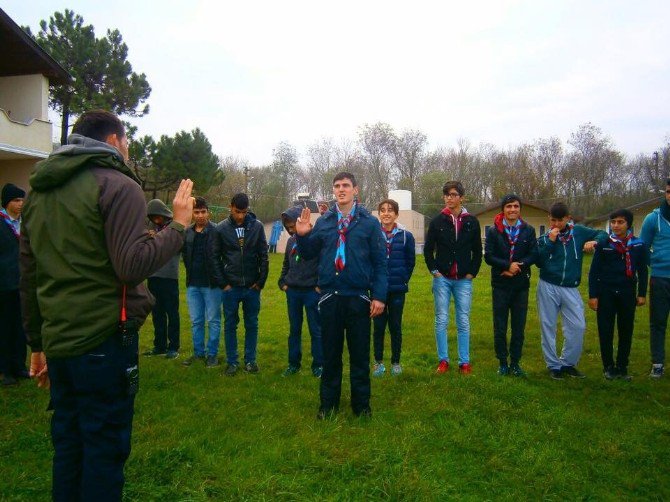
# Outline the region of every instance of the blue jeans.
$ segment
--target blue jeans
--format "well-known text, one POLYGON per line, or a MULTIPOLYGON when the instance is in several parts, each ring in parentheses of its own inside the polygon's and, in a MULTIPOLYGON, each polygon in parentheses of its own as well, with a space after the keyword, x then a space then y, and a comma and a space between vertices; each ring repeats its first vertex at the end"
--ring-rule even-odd
POLYGON ((438 359, 449 361, 447 334, 447 328, 449 317, 449 304, 452 294, 454 299, 457 333, 459 364, 469 363, 470 319, 469 320, 472 298, 472 279, 450 279, 443 277, 434 277, 432 290, 434 295, 435 325, 435 331, 438 359))
POLYGON ((228 365, 238 364, 237 337, 237 327, 239 323, 239 304, 242 303, 245 332, 245 342, 244 363, 256 362, 256 354, 258 331, 258 316, 260 309, 260 291, 245 287, 233 287, 228 290, 223 290, 222 297, 224 320, 224 337, 227 361, 228 365))
POLYGON ((290 328, 288 343, 288 355, 289 365, 299 367, 301 366, 302 353, 301 344, 301 336, 303 321, 303 307, 306 314, 311 341, 312 368, 323 366, 323 357, 321 333, 321 328, 318 309, 318 303, 320 295, 313 289, 295 289, 289 287, 286 291, 288 313, 290 328))
POLYGON ((216 356, 218 352, 221 324, 221 313, 222 291, 218 286, 213 288, 191 286, 187 288, 187 300, 191 324, 194 355, 200 357, 207 355, 212 356, 216 356), (205 350, 205 319, 207 323, 209 334, 206 353, 205 350))

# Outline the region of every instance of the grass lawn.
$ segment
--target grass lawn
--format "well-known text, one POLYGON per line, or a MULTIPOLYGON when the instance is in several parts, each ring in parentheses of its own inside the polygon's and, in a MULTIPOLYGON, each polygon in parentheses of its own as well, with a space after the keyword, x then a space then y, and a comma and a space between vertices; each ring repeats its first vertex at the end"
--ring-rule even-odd
MULTIPOLYGON (((484 500, 515 499, 661 500, 670 498, 668 455, 670 451, 670 377, 653 382, 649 377, 648 307, 638 309, 630 366, 633 382, 603 380, 594 313, 588 310, 584 349, 579 368, 588 375, 584 380, 551 381, 544 367, 535 302, 535 268, 522 364, 528 373, 527 380, 496 376, 497 363, 493 350, 489 270, 485 263, 474 285, 471 352, 474 373, 466 378, 453 371, 443 376, 435 376, 436 357, 430 277, 420 257, 405 307, 402 363, 406 371, 399 377, 372 379, 372 420, 355 419, 349 407, 348 363, 346 367, 341 411, 334 420, 317 422, 318 383, 309 370, 309 339, 305 327, 303 371, 291 378, 280 377, 287 363, 287 320, 284 294, 276 287, 282 255, 272 255, 269 280, 262 294, 258 355, 261 372, 255 376, 241 372, 233 378, 222 376, 223 367, 209 370, 199 363, 187 369, 180 364, 190 352, 191 338, 182 279, 182 353, 176 361, 154 358, 141 358, 141 389, 136 402, 132 455, 126 465, 126 500, 332 499, 337 500, 362 499, 423 500, 455 498, 484 500)), ((0 500, 47 500, 50 494, 52 448, 49 433, 48 393, 25 381, 19 387, 0 389, 0 500)), ((150 320, 141 330, 141 351, 151 347, 152 331, 150 320)), ((452 309, 449 338, 451 360, 457 361, 452 309)), ((391 351, 387 335, 385 355, 388 366, 391 351)))

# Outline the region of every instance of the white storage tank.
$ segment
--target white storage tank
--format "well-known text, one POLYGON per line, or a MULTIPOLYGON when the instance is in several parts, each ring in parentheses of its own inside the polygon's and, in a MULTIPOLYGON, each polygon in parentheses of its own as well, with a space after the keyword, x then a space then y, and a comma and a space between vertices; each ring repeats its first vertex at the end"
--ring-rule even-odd
POLYGON ((411 191, 407 190, 391 190, 388 194, 388 198, 396 201, 399 205, 400 210, 412 210, 412 195, 411 191))

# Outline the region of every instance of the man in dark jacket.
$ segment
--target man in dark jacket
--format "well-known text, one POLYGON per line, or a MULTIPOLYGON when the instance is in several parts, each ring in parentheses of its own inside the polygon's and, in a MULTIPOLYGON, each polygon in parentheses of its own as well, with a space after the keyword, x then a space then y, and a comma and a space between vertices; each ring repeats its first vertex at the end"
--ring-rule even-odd
POLYGON ((443 188, 445 207, 430 223, 426 236, 424 248, 424 256, 428 269, 433 276, 433 286, 435 317, 435 333, 439 363, 436 372, 441 375, 449 370, 449 360, 447 338, 447 329, 450 297, 454 297, 456 317, 459 363, 459 371, 463 374, 471 373, 469 348, 470 334, 470 314, 472 298, 472 281, 479 271, 482 258, 482 247, 479 221, 461 205, 465 191, 460 181, 448 181, 443 188))
POLYGON ((186 272, 187 300, 191 322, 193 346, 193 355, 183 362, 183 366, 189 366, 198 360, 204 361, 208 368, 214 368, 220 364, 217 357, 219 348, 222 290, 213 283, 208 256, 208 242, 216 227, 211 221, 207 203, 203 197, 196 197, 193 212, 194 224, 188 227, 185 232, 185 242, 182 254, 186 272), (205 320, 209 331, 208 343, 205 350, 205 320))
POLYGON ((42 387, 51 384, 53 460, 53 500, 122 500, 123 466, 130 452, 134 398, 138 388, 138 330, 150 311, 152 299, 142 282, 182 248, 184 226, 190 222, 192 207, 190 180, 183 180, 174 198, 174 219, 167 229, 153 236, 147 232, 145 198, 137 180, 124 163, 128 156, 127 141, 123 124, 115 115, 104 111, 91 111, 83 114, 76 122, 67 144, 39 163, 30 179, 32 190, 25 201, 20 242, 21 264, 21 290, 24 324, 32 351, 30 372, 42 387))
POLYGON ((216 285, 223 289, 224 337, 227 359, 226 376, 235 376, 239 366, 237 346, 237 327, 239 323, 239 306, 242 302, 244 318, 245 334, 244 370, 249 373, 257 373, 259 369, 256 360, 258 329, 258 316, 260 309, 260 293, 266 282, 269 269, 268 248, 263 226, 249 210, 249 200, 247 194, 239 193, 233 196, 230 206, 230 217, 218 224, 210 240, 210 267, 216 285))
POLYGON ((9 182, 2 189, 2 208, 0 212, 0 371, 3 375, 2 385, 14 385, 18 383, 18 378, 28 378, 28 372, 25 365, 26 357, 26 342, 21 320, 21 315, 19 289, 19 243, 22 207, 26 191, 9 182))
MULTIPOLYGON (((155 299, 155 303, 152 309, 152 319, 154 330, 153 348, 143 354, 147 356, 164 355, 168 359, 175 359, 179 356, 180 340, 179 289, 178 283, 179 271, 179 253, 173 256, 171 260, 149 277, 147 281, 148 289, 155 299)), ((147 215, 150 222, 150 233, 155 234, 167 228, 172 220, 172 213, 161 199, 153 199, 147 203, 147 215)))
POLYGON ((321 329, 318 310, 319 290, 317 285, 318 281, 318 261, 316 257, 308 260, 301 256, 298 251, 295 233, 295 227, 297 219, 300 215, 303 206, 294 206, 282 213, 282 222, 290 236, 287 243, 282 268, 278 282, 279 288, 286 293, 287 304, 290 329, 288 340, 288 367, 283 371, 283 376, 289 376, 298 372, 301 367, 302 352, 301 345, 301 336, 303 321, 303 308, 306 314, 311 341, 312 363, 311 367, 312 373, 315 377, 321 377, 323 369, 323 357, 321 329))
POLYGON ((494 223, 487 231, 485 246, 485 260, 491 267, 492 304, 493 310, 494 348, 500 364, 498 372, 501 377, 510 374, 521 378, 526 375, 520 366, 528 306, 531 266, 537 258, 537 244, 535 230, 521 218, 521 200, 517 195, 509 194, 501 199, 501 212, 495 216, 494 223), (508 352, 507 337, 508 317, 511 317, 511 336, 508 352), (511 356, 511 365, 508 366, 508 356, 511 356))
POLYGON ((298 250, 304 259, 319 258, 319 287, 322 295, 319 302, 324 358, 324 366, 320 388, 320 404, 317 418, 322 419, 337 412, 340 403, 342 372, 342 356, 345 334, 350 357, 351 404, 355 416, 371 417, 370 398, 370 319, 381 314, 385 306, 387 290, 387 275, 384 243, 377 220, 364 208, 358 205, 355 198, 358 193, 355 177, 352 173, 342 172, 333 177, 333 191, 336 202, 312 227, 310 209, 305 207, 296 223, 298 250))

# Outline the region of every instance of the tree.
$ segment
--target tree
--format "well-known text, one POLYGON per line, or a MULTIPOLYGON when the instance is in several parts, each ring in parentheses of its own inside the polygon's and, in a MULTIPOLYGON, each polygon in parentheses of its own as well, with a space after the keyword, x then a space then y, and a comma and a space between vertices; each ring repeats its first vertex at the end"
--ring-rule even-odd
POLYGON ((65 145, 68 133, 70 117, 78 115, 91 108, 100 108, 112 111, 116 114, 141 117, 149 112, 149 107, 145 102, 152 92, 145 75, 133 72, 131 64, 127 59, 128 48, 118 30, 107 30, 106 38, 96 38, 93 25, 84 25, 84 18, 67 9, 62 13, 56 11, 47 24, 45 20, 40 21, 40 30, 35 37, 28 27, 23 27, 25 31, 36 40, 38 44, 67 70, 73 77, 72 81, 61 85, 51 85, 50 107, 61 114, 61 143, 65 145))
POLYGON ((414 186, 421 171, 421 163, 423 156, 423 152, 427 143, 427 138, 425 134, 418 130, 405 130, 396 140, 393 146, 393 155, 396 167, 400 175, 399 186, 414 192, 414 186))
POLYGON ((359 129, 359 141, 367 170, 365 184, 367 196, 362 198, 363 202, 375 204, 377 202, 386 198, 392 179, 392 164, 391 160, 397 139, 392 127, 388 124, 380 122, 372 125, 366 124, 359 129))

